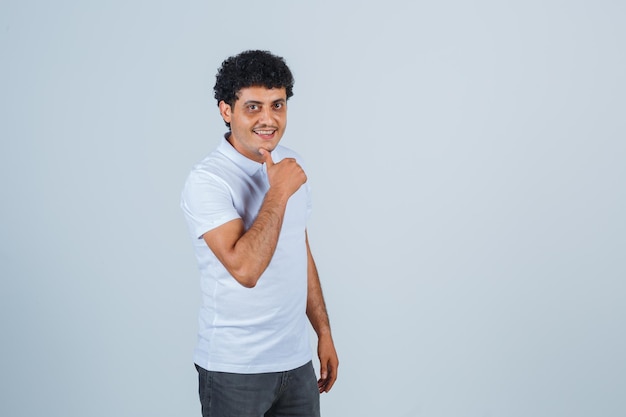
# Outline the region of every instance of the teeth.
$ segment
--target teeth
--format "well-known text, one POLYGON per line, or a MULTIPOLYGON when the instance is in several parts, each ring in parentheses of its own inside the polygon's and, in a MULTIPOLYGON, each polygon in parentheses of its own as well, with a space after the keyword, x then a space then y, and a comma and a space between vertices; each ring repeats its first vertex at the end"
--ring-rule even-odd
POLYGON ((265 135, 269 135, 275 132, 272 130, 266 131, 258 130, 254 132, 258 133, 256 134, 265 135))

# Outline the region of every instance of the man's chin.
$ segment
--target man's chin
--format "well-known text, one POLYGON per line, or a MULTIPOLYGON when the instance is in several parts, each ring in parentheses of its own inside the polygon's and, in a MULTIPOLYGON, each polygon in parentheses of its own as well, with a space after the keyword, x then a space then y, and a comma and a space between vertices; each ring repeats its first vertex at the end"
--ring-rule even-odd
POLYGON ((263 144, 265 145, 260 146, 258 150, 257 151, 258 154, 261 155, 261 149, 265 150, 271 153, 276 147, 278 145, 263 144))

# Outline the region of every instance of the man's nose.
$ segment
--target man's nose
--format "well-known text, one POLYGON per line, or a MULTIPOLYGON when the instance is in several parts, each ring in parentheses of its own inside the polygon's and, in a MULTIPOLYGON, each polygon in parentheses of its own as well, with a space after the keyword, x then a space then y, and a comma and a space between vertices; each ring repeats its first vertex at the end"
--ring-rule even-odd
POLYGON ((266 106, 264 106, 261 111, 260 117, 260 121, 267 123, 269 123, 272 119, 272 111, 270 107, 266 106))

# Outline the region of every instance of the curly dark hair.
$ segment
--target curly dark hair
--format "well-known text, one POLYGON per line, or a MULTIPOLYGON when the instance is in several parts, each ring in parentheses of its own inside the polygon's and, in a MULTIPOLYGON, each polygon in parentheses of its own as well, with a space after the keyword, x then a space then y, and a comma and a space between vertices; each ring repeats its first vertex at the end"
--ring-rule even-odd
MULTIPOLYGON (((214 96, 218 104, 222 100, 232 106, 238 98, 238 92, 243 88, 258 86, 269 88, 285 88, 287 100, 293 95, 294 78, 284 59, 267 51, 255 50, 249 50, 225 59, 218 71, 214 88, 214 96)), ((230 127, 228 123, 225 124, 230 127)))

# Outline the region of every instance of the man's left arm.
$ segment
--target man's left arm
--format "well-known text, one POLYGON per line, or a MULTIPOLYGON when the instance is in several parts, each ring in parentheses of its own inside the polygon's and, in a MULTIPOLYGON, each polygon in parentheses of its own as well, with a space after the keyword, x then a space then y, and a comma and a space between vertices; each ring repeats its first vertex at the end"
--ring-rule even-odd
POLYGON ((308 290, 306 314, 316 333, 318 338, 318 355, 320 362, 320 378, 318 381, 318 386, 320 393, 330 391, 337 378, 338 363, 338 357, 335 349, 324 299, 317 269, 315 265, 308 241, 308 235, 306 238, 307 256, 308 290))

